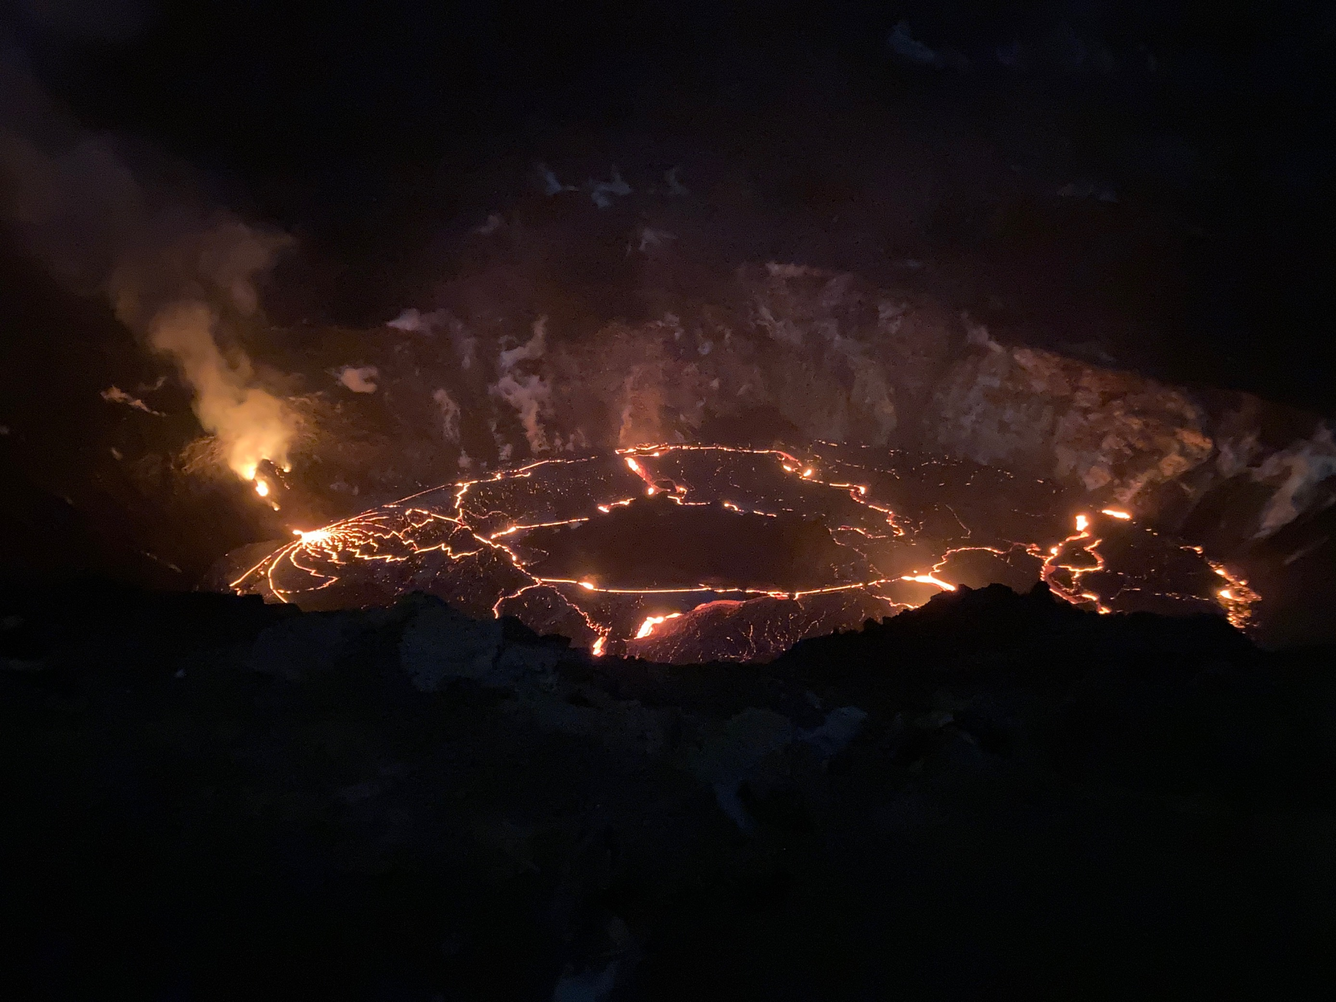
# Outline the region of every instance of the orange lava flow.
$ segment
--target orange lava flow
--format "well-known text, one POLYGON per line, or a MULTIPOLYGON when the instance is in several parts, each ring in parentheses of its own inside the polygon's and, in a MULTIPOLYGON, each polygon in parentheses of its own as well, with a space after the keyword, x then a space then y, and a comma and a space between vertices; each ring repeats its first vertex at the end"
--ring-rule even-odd
POLYGON ((1097 551, 1102 539, 1091 537, 1089 516, 1081 514, 1075 517, 1076 532, 1050 548, 1041 567, 1041 577, 1058 596, 1075 605, 1092 604, 1099 613, 1107 613, 1111 610, 1102 602, 1099 596, 1080 587, 1081 577, 1094 571, 1102 570, 1105 565, 1104 557, 1097 551), (1077 549, 1088 556, 1092 562, 1084 565, 1061 562, 1061 557, 1072 544, 1080 544, 1077 549), (1064 572, 1071 578, 1071 585, 1063 583, 1061 576, 1064 572))
MULTIPOLYGON (((434 552, 451 562, 497 557, 522 581, 496 599, 491 612, 499 616, 506 603, 544 585, 556 591, 582 617, 592 636, 591 653, 602 657, 611 643, 648 639, 661 624, 684 615, 681 611, 652 614, 642 610, 635 632, 618 635, 579 605, 579 595, 633 596, 650 600, 655 596, 704 597, 708 603, 722 596, 765 597, 797 601, 806 597, 861 590, 896 611, 913 605, 878 594, 877 588, 903 582, 930 585, 939 591, 956 591, 960 583, 948 580, 946 568, 952 558, 975 550, 1006 560, 1009 550, 985 545, 950 548, 929 568, 799 590, 784 591, 707 583, 675 588, 631 588, 606 585, 597 580, 545 577, 535 573, 521 543, 528 531, 587 523, 633 502, 629 497, 613 500, 588 498, 588 506, 572 517, 505 524, 505 512, 471 510, 470 498, 480 485, 524 479, 543 468, 595 462, 591 459, 549 459, 415 494, 394 503, 310 531, 294 530, 294 538, 229 583, 235 592, 260 591, 284 603, 337 584, 342 569, 355 564, 397 564, 434 552), (448 512, 433 510, 420 498, 444 490, 454 491, 448 512)), ((869 485, 825 478, 821 462, 805 462, 783 450, 704 445, 662 444, 617 450, 616 454, 651 496, 661 493, 679 506, 703 505, 709 502, 692 500, 690 488, 655 477, 648 460, 675 453, 739 454, 773 461, 804 491, 839 491, 874 517, 860 525, 837 524, 830 531, 875 541, 905 537, 908 522, 890 507, 871 499, 869 485)), ((1106 566, 1094 528, 1098 515, 1076 514, 1074 532, 1054 544, 1014 543, 1012 548, 1040 560, 1039 574, 1058 598, 1107 613, 1110 607, 1081 580, 1106 566)), ((1210 564, 1224 580, 1215 598, 1235 627, 1246 625, 1258 594, 1220 564, 1210 564)), ((762 510, 740 497, 718 502, 730 511, 776 518, 781 512, 762 510)), ((1133 522, 1130 512, 1105 508, 1098 514, 1121 523, 1133 522)), ((269 485, 257 479, 256 490, 264 495, 269 485)))
POLYGON ((639 628, 633 639, 639 640, 647 637, 651 635, 655 627, 664 622, 672 619, 679 618, 684 614, 680 613, 672 613, 663 615, 646 617, 639 628))
POLYGON ((1246 580, 1236 575, 1222 564, 1214 561, 1208 561, 1214 572, 1224 580, 1226 586, 1216 592, 1217 598, 1224 607, 1228 621, 1237 629, 1243 630, 1252 622, 1252 605, 1260 600, 1261 596, 1249 587, 1246 580))
POLYGON ((940 589, 946 591, 953 591, 957 590, 957 586, 944 581, 931 574, 919 574, 902 576, 902 580, 935 585, 940 589))

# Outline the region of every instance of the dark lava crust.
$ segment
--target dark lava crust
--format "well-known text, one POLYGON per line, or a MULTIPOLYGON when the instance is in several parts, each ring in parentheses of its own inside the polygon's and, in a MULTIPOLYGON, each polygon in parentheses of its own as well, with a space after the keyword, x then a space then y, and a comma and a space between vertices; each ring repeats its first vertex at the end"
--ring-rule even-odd
POLYGON ((632 500, 629 505, 612 510, 606 517, 574 526, 531 530, 524 544, 548 554, 531 567, 535 575, 594 581, 604 587, 655 588, 695 588, 704 584, 729 589, 801 591, 843 583, 836 571, 857 566, 867 574, 863 556, 836 543, 823 519, 786 512, 773 516, 729 510, 719 503, 681 507, 665 494, 632 500))
POLYGON ((1330 650, 1264 654, 1215 617, 1096 616, 1052 600, 1046 590, 965 589, 858 632, 804 642, 771 665, 673 667, 587 656, 508 621, 475 622, 420 594, 378 611, 311 613, 220 595, 148 593, 87 584, 4 596, 0 616, 0 727, 6 771, 0 843, 8 998, 733 999, 1223 996, 1301 997, 1336 974, 1330 943, 1336 917, 1336 766, 1330 650))

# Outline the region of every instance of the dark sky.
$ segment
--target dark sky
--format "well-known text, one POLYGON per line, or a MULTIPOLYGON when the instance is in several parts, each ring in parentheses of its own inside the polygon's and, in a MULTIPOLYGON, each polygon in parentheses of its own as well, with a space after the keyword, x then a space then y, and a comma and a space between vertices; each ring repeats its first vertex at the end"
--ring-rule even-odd
MULTIPOLYGON (((539 3, 295 0, 277 5, 259 0, 136 0, 122 41, 72 40, 69 33, 27 26, 24 38, 50 85, 74 104, 89 122, 150 133, 192 159, 274 173, 356 158, 379 164, 427 158, 465 149, 469 139, 573 120, 597 126, 654 121, 675 107, 699 114, 722 105, 740 110, 808 76, 817 81, 842 78, 872 106, 894 104, 897 80, 887 78, 887 35, 902 18, 930 45, 951 45, 972 58, 970 88, 988 91, 1007 85, 993 55, 998 47, 1020 39, 1059 61, 1066 30, 1088 48, 1105 45, 1121 60, 1144 48, 1160 65, 1154 81, 1083 87, 1083 100, 1122 102, 1124 114, 1236 129, 1245 146, 1252 136, 1304 133, 1330 91, 1322 72, 1334 21, 1319 5, 1290 2, 1240 5, 1062 0, 1005 5, 971 2, 938 3, 766 2, 597 2, 539 3)), ((13 0, 29 8, 87 8, 89 17, 110 17, 95 0, 13 0)))
POLYGON ((1005 132, 1026 116, 1072 139, 1069 168, 1123 177, 1129 155, 1152 142, 1183 145, 1190 159, 1138 167, 1136 194, 1155 211, 1202 229, 1201 249, 1183 268, 1199 340, 1218 327, 1222 342, 1277 338, 1286 346, 1321 341, 1292 376, 1315 393, 1331 382, 1336 339, 1329 337, 1333 142, 1321 123, 1333 101, 1326 70, 1336 41, 1332 7, 1295 1, 1225 5, 1124 0, 1040 0, 1003 6, 976 0, 861 4, 850 2, 589 2, 529 4, 487 2, 190 0, 8 0, 12 30, 43 81, 88 126, 143 136, 201 170, 220 187, 220 201, 329 243, 334 254, 383 255, 389 245, 422 245, 448 219, 492 205, 532 160, 620 134, 662 135, 705 148, 735 134, 754 116, 795 110, 784 140, 819 152, 832 144, 821 123, 839 118, 845 133, 874 136, 914 114, 927 125, 1023 146, 1005 132), (971 63, 967 73, 917 67, 893 58, 887 37, 902 19, 929 46, 955 49, 971 63), (996 54, 1015 42, 1026 50, 1023 70, 1002 66, 996 54), (1112 68, 1094 72, 1105 52, 1112 68))

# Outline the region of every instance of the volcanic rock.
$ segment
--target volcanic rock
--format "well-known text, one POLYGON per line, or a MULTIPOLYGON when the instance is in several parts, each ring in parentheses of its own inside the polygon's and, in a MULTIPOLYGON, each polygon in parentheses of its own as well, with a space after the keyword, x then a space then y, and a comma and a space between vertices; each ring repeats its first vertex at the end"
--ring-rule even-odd
POLYGON ((222 596, 171 596, 102 587, 5 595, 0 656, 43 667, 0 673, 7 813, 0 846, 13 868, 0 909, 21 995, 150 997, 163 985, 191 985, 195 997, 385 997, 386 985, 413 985, 408 997, 563 997, 609 986, 631 998, 678 996, 724 969, 738 974, 737 998, 860 997, 995 990, 1076 993, 1301 989, 1333 975, 1326 953, 1305 951, 1335 920, 1336 887, 1324 859, 1336 771, 1329 650, 1265 654, 1216 617, 1095 616, 1036 590, 963 589, 859 631, 805 641, 771 664, 669 666, 583 654, 507 621, 474 622, 436 600, 414 595, 387 609, 319 615, 222 596))
POLYGON ((416 612, 405 626, 399 646, 400 661, 415 688, 428 692, 438 689, 449 678, 466 678, 478 681, 491 680, 501 648, 501 625, 499 620, 472 620, 439 602, 432 602, 416 612))

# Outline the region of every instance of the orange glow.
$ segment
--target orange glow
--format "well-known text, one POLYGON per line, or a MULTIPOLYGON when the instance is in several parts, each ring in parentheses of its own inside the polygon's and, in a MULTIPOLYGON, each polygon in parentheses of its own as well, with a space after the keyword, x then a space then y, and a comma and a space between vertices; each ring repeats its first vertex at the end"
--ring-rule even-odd
MULTIPOLYGON (((500 559, 517 573, 513 587, 492 604, 494 615, 514 614, 514 601, 536 588, 551 590, 588 624, 592 654, 605 657, 610 642, 650 638, 661 624, 684 613, 648 616, 639 622, 613 618, 606 603, 587 604, 579 593, 653 601, 652 596, 678 596, 671 601, 694 607, 703 593, 730 600, 764 596, 801 603, 805 597, 862 590, 898 610, 912 605, 878 594, 878 589, 898 581, 929 585, 943 592, 959 589, 945 577, 956 575, 951 559, 968 551, 983 551, 1005 561, 1013 548, 1040 562, 1039 574, 1059 599, 1108 613, 1100 593, 1109 594, 1099 539, 1092 536, 1090 514, 1075 515, 1075 532, 1051 546, 1048 542, 1013 543, 1009 550, 980 545, 949 548, 924 572, 889 578, 870 559, 865 569, 824 587, 787 591, 714 580, 668 588, 609 587, 598 580, 545 577, 536 572, 522 541, 529 530, 582 523, 632 503, 633 498, 586 497, 583 508, 541 507, 553 521, 520 523, 472 490, 478 485, 524 480, 542 467, 579 465, 591 459, 547 459, 424 492, 321 528, 293 531, 294 538, 230 583, 236 591, 258 592, 283 603, 337 584, 346 568, 355 563, 398 564, 435 550, 451 561, 500 559), (443 489, 454 502, 450 510, 414 500, 443 489)), ((645 446, 617 451, 628 470, 644 482, 647 495, 662 494, 681 506, 717 503, 729 511, 774 518, 791 509, 749 494, 744 482, 726 484, 728 494, 714 502, 700 501, 695 485, 651 460, 689 453, 731 453, 768 460, 794 478, 839 493, 838 504, 856 506, 862 516, 839 512, 829 530, 842 544, 913 537, 922 527, 893 511, 881 497, 869 497, 870 485, 850 482, 853 465, 828 480, 826 461, 819 467, 781 450, 686 444, 645 446)), ((1245 625, 1258 596, 1224 566, 1207 560, 1221 580, 1219 590, 1199 594, 1220 604, 1235 627, 1245 625)), ((255 478, 255 491, 263 498, 275 490, 266 480, 255 478)), ((1129 512, 1104 508, 1101 515, 1130 521, 1129 512)), ((1201 547, 1182 547, 1201 556, 1201 547)))
POLYGON ((932 584, 945 591, 953 591, 957 590, 956 586, 940 579, 931 574, 921 574, 917 575, 909 575, 902 577, 902 580, 925 584, 932 584))
MULTIPOLYGON (((1246 580, 1233 574, 1226 566, 1214 561, 1209 561, 1213 571, 1227 582, 1227 587, 1220 589, 1216 594, 1225 611, 1227 620, 1236 628, 1242 630, 1248 626, 1252 618, 1252 605, 1259 601, 1261 596, 1249 587, 1246 580)), ((1186 547, 1182 548, 1200 552, 1199 547, 1186 547)))
MULTIPOLYGON (((1084 575, 1104 569, 1104 557, 1097 551, 1102 539, 1092 539, 1088 531, 1089 519, 1086 514, 1078 514, 1075 520, 1076 532, 1065 539, 1059 544, 1048 549, 1048 554, 1040 569, 1041 580, 1048 584, 1053 594, 1075 605, 1093 603, 1096 611, 1102 614, 1108 613, 1112 610, 1102 602, 1099 596, 1080 587, 1080 580, 1084 575), (1070 544, 1084 543, 1077 548, 1086 553, 1093 563, 1062 563, 1062 554, 1070 544)), ((1030 543, 1029 552, 1038 557, 1038 547, 1030 543)))
POLYGON ((651 616, 646 618, 641 625, 634 637, 637 640, 643 639, 651 635, 655 627, 664 622, 671 619, 680 618, 683 613, 673 613, 659 616, 651 616))
MULTIPOLYGON (((654 479, 633 456, 627 455, 625 461, 629 469, 644 481, 646 485, 646 492, 647 496, 653 496, 657 493, 657 489, 654 483, 654 479)), ((650 456, 657 456, 658 452, 649 453, 650 456)))

